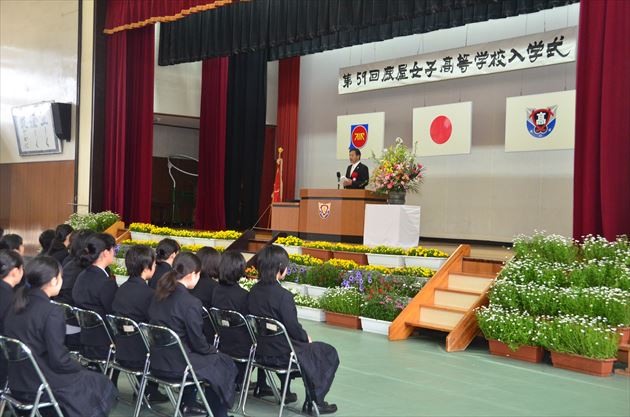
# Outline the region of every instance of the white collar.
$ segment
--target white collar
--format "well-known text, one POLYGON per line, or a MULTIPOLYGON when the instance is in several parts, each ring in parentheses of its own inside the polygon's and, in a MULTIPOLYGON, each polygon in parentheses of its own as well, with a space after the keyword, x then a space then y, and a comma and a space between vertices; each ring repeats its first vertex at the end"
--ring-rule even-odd
POLYGON ((353 174, 352 173, 360 163, 360 160, 355 163, 351 165, 351 167, 350 174, 353 174))

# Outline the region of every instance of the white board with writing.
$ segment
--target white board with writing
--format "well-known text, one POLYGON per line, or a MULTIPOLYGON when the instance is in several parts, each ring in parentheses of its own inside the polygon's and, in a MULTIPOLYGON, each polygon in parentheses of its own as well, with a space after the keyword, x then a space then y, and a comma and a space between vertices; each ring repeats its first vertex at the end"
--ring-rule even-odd
POLYGON ((21 156, 51 154, 57 154, 62 153, 62 147, 61 142, 55 134, 54 128, 51 102, 42 102, 39 103, 15 107, 12 108, 12 115, 16 134, 19 153, 21 156))

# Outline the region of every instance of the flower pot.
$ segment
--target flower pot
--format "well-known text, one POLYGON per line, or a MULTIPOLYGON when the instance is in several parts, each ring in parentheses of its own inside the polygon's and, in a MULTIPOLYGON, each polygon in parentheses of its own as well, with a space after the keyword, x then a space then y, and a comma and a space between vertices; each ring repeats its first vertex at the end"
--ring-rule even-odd
POLYGON ((630 344, 630 327, 622 327, 617 329, 620 334, 621 332, 621 336, 619 340, 619 345, 623 345, 630 344))
POLYGON ((570 370, 596 376, 602 377, 611 375, 616 358, 602 360, 598 359, 587 358, 582 356, 551 351, 551 356, 553 367, 570 370))
POLYGON ((488 340, 489 344, 490 353, 494 355, 508 357, 524 361, 535 363, 541 362, 544 355, 544 350, 542 347, 528 346, 522 346, 514 351, 510 349, 508 345, 496 340, 488 340))
POLYGON ((357 252, 339 251, 332 251, 333 258, 340 259, 348 260, 356 262, 359 265, 368 265, 368 259, 366 254, 357 252))
POLYGON ((193 238, 194 240, 194 244, 208 247, 212 247, 216 246, 216 242, 215 239, 209 238, 193 238))
POLYGON ((296 292, 303 295, 307 295, 307 285, 295 283, 296 282, 286 281, 282 281, 281 285, 285 288, 291 291, 296 292))
POLYGON ((325 322, 326 318, 326 314, 325 314, 324 310, 310 307, 301 306, 297 306, 297 312, 298 318, 308 320, 320 322, 325 322))
POLYGON ((131 240, 136 241, 148 241, 159 240, 155 238, 157 236, 150 233, 141 232, 131 231, 131 240))
POLYGON ((361 329, 361 319, 357 316, 350 315, 325 311, 326 323, 331 325, 353 329, 361 329))
POLYGON ((116 282, 119 287, 126 282, 129 278, 129 276, 120 275, 116 275, 116 282))
POLYGON ((114 263, 119 266, 126 267, 125 263, 125 259, 123 258, 114 258, 114 263))
POLYGON ((215 247, 222 247, 226 249, 236 240, 230 239, 215 239, 215 247))
POLYGON ((360 318, 363 331, 379 334, 387 336, 389 331, 389 328, 392 322, 388 321, 381 320, 369 318, 361 316, 360 318))
POLYGON ((178 242, 180 246, 187 245, 195 245, 196 243, 194 238, 193 237, 173 236, 173 239, 177 241, 178 242))
POLYGON ((320 249, 302 247, 302 254, 307 255, 323 260, 324 262, 330 260, 332 257, 332 253, 330 250, 320 249))
POLYGON ((405 204, 406 192, 404 191, 390 191, 388 194, 387 202, 391 205, 403 205, 405 204))
POLYGON ((306 295, 307 295, 314 298, 320 298, 324 293, 327 289, 328 288, 323 287, 308 285, 306 285, 306 295))
POLYGON ((405 260, 404 256, 400 255, 377 254, 369 253, 367 255, 369 265, 379 265, 389 267, 405 267, 405 260))
POLYGON ((292 254, 297 255, 301 255, 302 253, 302 247, 300 246, 295 246, 283 245, 274 243, 274 245, 280 246, 280 247, 284 248, 286 252, 290 255, 292 254))
POLYGON ((448 258, 436 257, 409 256, 404 256, 404 260, 405 266, 410 267, 421 267, 428 268, 433 270, 437 270, 445 263, 448 258))

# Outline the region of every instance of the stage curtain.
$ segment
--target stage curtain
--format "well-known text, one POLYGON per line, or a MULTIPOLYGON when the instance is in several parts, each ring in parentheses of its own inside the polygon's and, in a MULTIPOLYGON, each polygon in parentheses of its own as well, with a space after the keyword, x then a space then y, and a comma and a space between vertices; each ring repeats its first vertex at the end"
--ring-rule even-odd
POLYGON ((226 134, 227 110, 228 58, 215 58, 202 62, 202 73, 201 98, 199 140, 199 156, 195 224, 196 229, 213 230, 224 230, 226 225, 225 217, 224 198, 226 134))
POLYGON ((590 234, 599 234, 613 240, 617 234, 630 234, 630 77, 630 27, 628 23, 630 16, 630 1, 582 1, 580 9, 577 70, 576 129, 574 184, 574 238, 590 234))
POLYGON ((107 12, 104 33, 111 34, 121 31, 130 29, 134 29, 158 22, 168 22, 177 20, 191 14, 220 7, 224 5, 237 2, 239 0, 107 0, 107 12))
POLYGON ((107 55, 105 134, 104 191, 104 208, 118 213, 125 221, 151 222, 152 160, 153 132, 154 54, 154 26, 148 26, 143 28, 114 34, 108 38, 107 55))
POLYGON ((274 60, 389 39, 394 37, 426 32, 515 15, 529 13, 576 2, 579 0, 316 0, 255 0, 194 14, 178 21, 162 24, 160 32, 159 65, 166 65, 203 60, 212 57, 266 50, 268 60, 274 60))
POLYGON ((262 164, 265 136, 266 104, 267 66, 266 54, 258 53, 232 56, 229 61, 228 98, 225 167, 225 198, 226 224, 228 228, 243 230, 254 226, 258 216, 262 164))
POLYGON ((282 155, 284 168, 283 171, 283 201, 295 200, 297 147, 298 145, 298 120, 300 77, 300 56, 279 60, 278 93, 277 130, 277 147, 282 147, 284 151, 282 155))

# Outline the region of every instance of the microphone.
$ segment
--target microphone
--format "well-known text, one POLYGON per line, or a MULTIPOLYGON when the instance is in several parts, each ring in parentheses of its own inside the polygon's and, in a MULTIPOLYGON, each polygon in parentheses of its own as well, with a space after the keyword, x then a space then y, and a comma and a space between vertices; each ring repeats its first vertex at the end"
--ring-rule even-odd
POLYGON ((336 173, 338 185, 338 189, 340 189, 340 182, 341 174, 338 170, 336 173))

